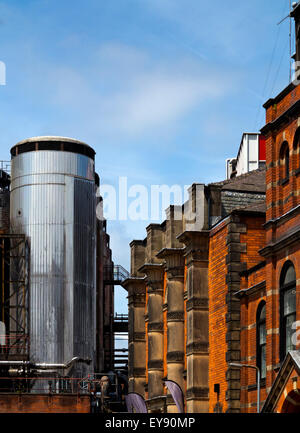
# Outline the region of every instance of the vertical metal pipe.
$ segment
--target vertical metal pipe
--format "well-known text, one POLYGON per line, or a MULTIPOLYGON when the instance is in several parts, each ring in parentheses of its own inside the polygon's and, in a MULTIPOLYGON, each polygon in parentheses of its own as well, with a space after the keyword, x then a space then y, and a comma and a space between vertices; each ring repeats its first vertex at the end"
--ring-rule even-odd
MULTIPOLYGON (((292 80, 292 19, 290 15, 289 20, 289 47, 290 57, 289 61, 290 65, 289 76, 289 82, 293 81, 292 80)), ((291 13, 292 9, 292 7, 291 0, 289 0, 289 13, 291 13)))
POLYGON ((244 367, 245 368, 251 368, 256 370, 257 372, 257 413, 260 413, 260 395, 261 375, 259 367, 251 365, 245 364, 236 363, 232 362, 234 363, 229 363, 229 366, 234 368, 238 368, 240 369, 244 367))
POLYGON ((2 322, 5 323, 4 305, 5 295, 5 273, 4 254, 4 237, 2 240, 1 250, 2 248, 2 322))
POLYGON ((256 366, 257 370, 257 413, 260 413, 260 369, 257 367, 256 366))

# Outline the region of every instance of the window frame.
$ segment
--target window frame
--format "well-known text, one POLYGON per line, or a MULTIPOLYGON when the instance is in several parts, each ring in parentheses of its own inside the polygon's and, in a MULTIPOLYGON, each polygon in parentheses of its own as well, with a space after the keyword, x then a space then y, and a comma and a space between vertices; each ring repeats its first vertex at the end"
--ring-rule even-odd
POLYGON ((290 175, 290 155, 288 145, 287 148, 286 147, 284 156, 285 170, 285 179, 288 180, 290 175))
POLYGON ((297 177, 300 173, 300 128, 298 128, 295 133, 293 143, 293 159, 294 163, 293 164, 294 172, 296 175, 297 177))
POLYGON ((290 260, 284 264, 284 265, 281 271, 280 278, 280 320, 280 325, 279 329, 280 335, 280 363, 284 360, 287 354, 286 339, 287 335, 286 332, 287 318, 288 318, 294 315, 295 322, 296 320, 296 307, 294 312, 288 314, 284 314, 285 300, 285 295, 288 290, 295 289, 295 306, 296 304, 296 280, 297 282, 296 272, 294 264, 290 260), (295 276, 295 280, 290 282, 286 284, 283 284, 285 278, 288 271, 291 266, 294 270, 295 276))
POLYGON ((291 163, 289 145, 287 141, 284 141, 281 146, 279 156, 280 176, 281 180, 281 184, 283 185, 289 182, 290 176, 290 161, 291 163))
POLYGON ((265 373, 263 376, 262 367, 262 349, 263 345, 266 349, 266 338, 267 336, 266 323, 266 303, 263 299, 259 304, 257 308, 256 319, 256 366, 260 369, 261 379, 265 380, 266 376, 266 350, 265 351, 265 373), (261 344, 260 339, 260 332, 261 328, 264 324, 265 330, 265 343, 261 344), (265 309, 265 316, 262 320, 262 313, 264 307, 265 309))

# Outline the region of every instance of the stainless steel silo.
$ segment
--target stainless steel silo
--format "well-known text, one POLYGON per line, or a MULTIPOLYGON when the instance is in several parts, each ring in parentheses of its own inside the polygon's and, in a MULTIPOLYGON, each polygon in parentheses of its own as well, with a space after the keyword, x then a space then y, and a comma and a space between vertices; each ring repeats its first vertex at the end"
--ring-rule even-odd
POLYGON ((10 213, 11 229, 14 233, 25 233, 30 247, 30 275, 29 279, 30 307, 30 358, 31 362, 52 364, 69 362, 73 357, 91 359, 91 364, 81 363, 75 364, 73 374, 83 377, 88 373, 93 371, 94 365, 96 341, 96 255, 95 234, 96 218, 94 150, 84 143, 69 138, 59 137, 35 137, 17 143, 11 150, 12 159, 11 170, 11 209, 10 213))

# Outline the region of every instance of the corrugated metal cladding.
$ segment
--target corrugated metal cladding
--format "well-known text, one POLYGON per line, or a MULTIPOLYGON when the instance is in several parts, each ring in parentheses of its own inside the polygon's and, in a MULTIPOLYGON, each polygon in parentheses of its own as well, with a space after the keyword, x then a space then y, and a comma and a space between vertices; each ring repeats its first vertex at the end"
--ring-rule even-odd
POLYGON ((12 158, 11 185, 11 227, 14 233, 24 233, 28 238, 30 246, 30 359, 35 362, 62 363, 69 361, 75 356, 89 358, 93 361, 90 366, 83 364, 76 364, 74 374, 85 374, 94 370, 95 344, 95 301, 96 279, 95 216, 95 204, 94 161, 86 156, 68 152, 47 150, 22 153, 12 158))
POLYGON ((5 232, 9 231, 10 225, 10 215, 9 217, 10 211, 10 194, 8 190, 0 190, 0 231, 5 232))
MULTIPOLYGON (((77 252, 74 257, 74 350, 76 354, 82 358, 91 358, 91 354, 95 354, 95 343, 96 317, 95 313, 96 289, 95 281, 96 257, 95 253, 96 249, 95 225, 96 223, 95 200, 95 184, 89 181, 85 181, 81 179, 75 179, 74 190, 74 251, 77 252), (82 206, 84 201, 85 207, 82 206)), ((81 367, 81 375, 85 376, 86 372, 86 368, 85 364, 78 364, 78 368, 81 367)))

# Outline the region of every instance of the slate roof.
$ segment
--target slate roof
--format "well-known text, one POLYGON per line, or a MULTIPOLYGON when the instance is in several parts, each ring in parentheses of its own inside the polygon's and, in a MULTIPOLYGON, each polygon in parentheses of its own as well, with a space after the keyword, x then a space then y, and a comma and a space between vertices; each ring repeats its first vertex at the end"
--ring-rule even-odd
POLYGON ((266 206, 265 201, 258 201, 260 202, 253 203, 253 204, 243 208, 239 209, 239 210, 248 212, 265 213, 266 211, 266 206))
POLYGON ((225 180, 221 182, 212 183, 211 185, 215 185, 220 186, 222 190, 246 192, 252 192, 265 194, 266 190, 266 172, 265 168, 254 170, 231 179, 225 180))

